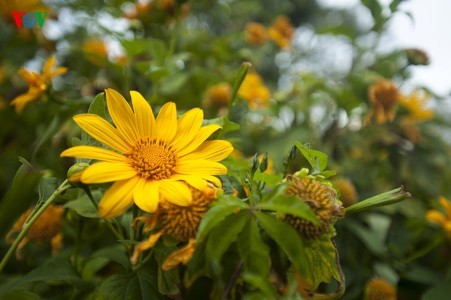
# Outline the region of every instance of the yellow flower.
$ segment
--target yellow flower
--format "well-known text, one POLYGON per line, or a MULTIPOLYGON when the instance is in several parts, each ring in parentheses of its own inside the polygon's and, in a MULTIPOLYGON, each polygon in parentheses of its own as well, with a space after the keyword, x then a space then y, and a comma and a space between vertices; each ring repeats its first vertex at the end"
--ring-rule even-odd
POLYGON ((294 31, 294 29, 290 20, 287 16, 281 15, 276 18, 272 25, 268 30, 268 33, 271 39, 276 42, 277 45, 281 48, 286 48, 291 45, 291 41, 294 31))
POLYGON ((396 300, 397 298, 396 290, 394 286, 385 280, 381 278, 373 278, 367 285, 365 291, 365 300, 396 300))
POLYGON ((249 107, 252 109, 267 107, 269 104, 270 96, 270 92, 268 88, 264 84, 261 77, 256 73, 248 73, 245 78, 238 92, 239 96, 247 101, 249 107))
MULTIPOLYGON (((163 264, 163 269, 167 270, 171 269, 180 263, 186 264, 189 260, 194 252, 195 248, 195 240, 199 224, 208 209, 210 204, 217 198, 217 191, 210 183, 205 189, 201 190, 189 187, 192 197, 192 203, 187 206, 180 206, 166 201, 162 201, 155 215, 147 218, 138 218, 146 223, 145 231, 150 231, 154 229, 158 221, 161 223, 161 229, 157 233, 153 234, 146 240, 137 245, 131 258, 132 263, 136 264, 139 256, 142 252, 153 247, 162 235, 168 235, 182 242, 187 242, 187 245, 172 253, 163 264)), ((162 200, 170 200, 165 198, 162 200)))
POLYGON ((338 178, 333 180, 333 182, 336 186, 340 192, 340 199, 343 203, 345 207, 351 206, 351 205, 356 203, 358 199, 358 195, 355 187, 353 183, 347 178, 338 178))
POLYGON ((105 193, 99 204, 99 213, 104 218, 110 218, 121 214, 134 202, 144 211, 153 212, 157 209, 160 198, 182 206, 190 205, 192 199, 191 192, 184 182, 203 191, 209 181, 220 187, 221 181, 213 175, 220 175, 228 173, 226 167, 219 163, 234 150, 229 142, 221 140, 205 141, 211 134, 219 129, 220 125, 212 124, 202 127, 203 113, 201 109, 195 108, 185 113, 177 121, 176 106, 173 102, 164 104, 155 120, 151 107, 141 94, 135 91, 131 91, 132 108, 119 93, 111 89, 106 89, 106 100, 109 113, 116 127, 95 114, 82 114, 74 117, 75 122, 85 131, 97 140, 115 151, 93 146, 78 146, 65 150, 60 156, 76 157, 100 160, 84 170, 80 177, 81 182, 88 184, 115 182, 105 193))
POLYGON ((372 112, 378 124, 382 124, 393 120, 395 115, 394 109, 399 97, 398 90, 392 81, 384 79, 379 79, 368 89, 368 96, 371 102, 372 106, 372 112))
POLYGON ((437 210, 428 210, 426 213, 426 219, 430 222, 438 224, 450 239, 451 239, 451 203, 449 200, 442 196, 440 196, 439 201, 440 206, 444 209, 445 213, 442 212, 437 210))
POLYGON ((230 101, 232 89, 231 85, 228 83, 220 83, 215 85, 214 85, 207 90, 207 93, 206 98, 204 101, 205 106, 210 107, 208 106, 221 107, 226 107, 230 101))
MULTIPOLYGON (((50 241, 52 246, 52 254, 56 254, 62 249, 62 237, 61 233, 64 209, 62 206, 51 204, 42 214, 31 227, 23 239, 19 244, 16 250, 16 257, 19 259, 23 258, 21 252, 22 248, 29 242, 46 242, 50 241)), ((6 236, 6 241, 9 243, 13 243, 11 236, 15 233, 20 232, 23 225, 32 211, 31 207, 21 215, 6 236)))
POLYGON ((259 46, 264 44, 267 40, 267 33, 266 29, 262 24, 254 22, 251 22, 246 25, 245 32, 245 38, 247 42, 248 43, 255 46, 259 46))
POLYGON ((99 66, 103 65, 106 61, 108 54, 108 50, 106 45, 104 41, 101 40, 96 38, 92 38, 85 41, 82 46, 82 50, 86 56, 87 60, 94 64, 99 66))
POLYGON ((18 96, 12 100, 11 105, 15 105, 15 109, 17 113, 21 113, 25 106, 30 102, 40 98, 43 93, 48 90, 51 84, 52 79, 67 72, 67 67, 57 67, 52 71, 55 64, 56 60, 55 56, 51 56, 44 62, 43 70, 42 74, 34 72, 31 72, 24 68, 19 69, 18 74, 29 84, 29 89, 27 93, 18 96))
POLYGON ((399 104, 407 109, 409 113, 404 119, 406 122, 411 123, 420 122, 428 120, 434 117, 434 113, 433 110, 425 107, 430 97, 425 93, 414 92, 408 96, 401 96, 399 99, 399 104))

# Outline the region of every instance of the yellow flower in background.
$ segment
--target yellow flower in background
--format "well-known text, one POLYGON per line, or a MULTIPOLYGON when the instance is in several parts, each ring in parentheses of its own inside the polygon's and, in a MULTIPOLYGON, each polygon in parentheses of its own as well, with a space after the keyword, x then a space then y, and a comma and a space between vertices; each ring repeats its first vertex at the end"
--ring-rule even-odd
POLYGON ((138 218, 147 223, 145 229, 147 231, 153 230, 159 221, 161 224, 161 230, 151 235, 147 240, 142 242, 136 246, 131 259, 132 263, 136 264, 140 254, 144 251, 153 247, 162 235, 168 235, 182 242, 187 242, 188 244, 172 253, 166 260, 162 266, 164 270, 169 270, 181 263, 186 264, 189 260, 194 252, 195 248, 195 240, 199 224, 203 218, 210 205, 217 197, 217 190, 213 185, 209 184, 205 189, 201 190, 189 187, 192 197, 192 203, 186 206, 180 206, 164 200, 170 200, 164 198, 155 215, 147 218, 138 218))
POLYGON ((370 281, 369 281, 365 289, 365 300, 397 300, 397 295, 395 287, 387 281, 381 278, 374 278, 370 281))
MULTIPOLYGON (((52 246, 52 254, 56 254, 59 253, 62 247, 62 233, 61 235, 64 207, 52 204, 48 206, 48 207, 30 228, 25 237, 19 244, 16 250, 16 256, 19 260, 23 258, 21 251, 28 242, 50 242, 52 246)), ((30 208, 21 215, 6 236, 6 241, 11 244, 13 243, 12 235, 21 231, 23 226, 33 209, 30 208)))
POLYGON ((395 115, 395 111, 394 109, 396 104, 399 99, 399 93, 397 88, 392 81, 384 79, 379 79, 368 89, 368 96, 370 101, 372 105, 372 110, 371 115, 375 117, 377 123, 382 124, 393 120, 395 115))
POLYGON ((150 11, 152 7, 152 1, 147 1, 145 2, 138 2, 134 4, 133 8, 126 12, 125 12, 123 16, 128 19, 139 19, 147 15, 150 11))
POLYGON ((21 113, 26 105, 30 102, 40 98, 43 93, 48 90, 51 84, 52 79, 67 72, 67 67, 58 67, 52 70, 55 64, 56 60, 55 56, 51 56, 45 61, 42 74, 34 72, 31 72, 24 68, 19 69, 18 74, 29 84, 29 89, 27 93, 18 96, 12 100, 11 105, 14 105, 17 113, 21 113))
POLYGON ((268 38, 267 30, 266 29, 262 24, 254 22, 251 22, 246 25, 245 32, 245 36, 246 42, 252 45, 257 46, 263 45, 267 40, 268 38))
POLYGON ((341 177, 333 180, 334 185, 337 187, 340 192, 340 199, 343 203, 345 207, 351 206, 357 202, 358 198, 357 190, 351 180, 350 179, 341 177))
POLYGON ((431 109, 426 107, 427 103, 429 100, 429 96, 425 93, 415 92, 407 96, 401 96, 399 99, 399 104, 407 109, 409 113, 408 115, 404 117, 404 121, 411 123, 426 121, 432 119, 434 116, 434 111, 431 109))
POLYGON ((450 239, 451 239, 451 203, 449 200, 442 196, 440 196, 439 201, 440 206, 444 209, 444 213, 438 210, 428 210, 426 213, 426 219, 430 222, 438 224, 450 239))
POLYGON ((213 106, 216 107, 226 107, 229 103, 231 97, 232 89, 231 85, 228 83, 220 83, 210 87, 207 91, 206 95, 206 99, 204 101, 204 105, 207 107, 213 106))
POLYGON ((107 46, 105 42, 99 39, 95 38, 92 38, 85 41, 84 42, 82 46, 82 50, 87 60, 92 63, 99 66, 103 65, 106 61, 108 57, 108 51, 107 46))
POLYGON ((107 107, 115 127, 97 115, 91 114, 82 114, 74 117, 75 122, 85 131, 97 140, 113 150, 90 146, 78 146, 65 150, 60 156, 84 158, 100 160, 83 170, 79 181, 88 184, 115 182, 104 195, 99 204, 99 213, 104 218, 110 218, 121 214, 134 203, 146 212, 154 212, 157 208, 160 199, 182 206, 190 205, 192 199, 191 192, 185 183, 200 190, 205 190, 209 181, 220 187, 222 182, 214 175, 222 175, 227 173, 226 167, 219 163, 233 151, 232 144, 223 140, 205 141, 212 133, 220 129, 220 125, 212 124, 202 127, 203 111, 197 108, 190 110, 177 119, 176 105, 171 102, 162 106, 156 119, 151 108, 141 94, 135 91, 131 91, 132 108, 123 97, 113 89, 106 89, 107 107))
POLYGON ((248 105, 251 109, 263 108, 268 106, 270 98, 270 92, 268 88, 264 84, 262 79, 259 74, 255 73, 248 73, 245 78, 238 92, 239 96, 247 101, 248 105))
POLYGON ((294 32, 294 28, 290 20, 287 16, 281 15, 276 18, 268 30, 269 37, 281 48, 286 48, 290 47, 292 37, 294 32))

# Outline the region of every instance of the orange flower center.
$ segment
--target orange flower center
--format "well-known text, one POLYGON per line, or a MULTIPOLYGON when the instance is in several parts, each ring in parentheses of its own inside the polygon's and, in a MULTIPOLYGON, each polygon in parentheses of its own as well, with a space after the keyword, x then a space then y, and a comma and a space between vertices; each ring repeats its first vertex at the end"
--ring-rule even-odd
POLYGON ((160 180, 169 178, 174 172, 177 160, 174 149, 164 141, 157 139, 148 137, 144 137, 137 141, 128 155, 131 164, 142 178, 154 180, 160 180))

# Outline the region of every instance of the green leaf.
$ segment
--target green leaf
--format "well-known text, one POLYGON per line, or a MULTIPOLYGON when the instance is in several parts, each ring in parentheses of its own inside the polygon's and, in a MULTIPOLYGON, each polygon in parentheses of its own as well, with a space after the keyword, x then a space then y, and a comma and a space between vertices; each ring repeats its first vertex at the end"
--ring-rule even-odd
POLYGON ((389 8, 390 6, 390 10, 392 13, 396 11, 398 6, 401 2, 403 0, 394 0, 390 3, 389 8))
POLYGON ((105 248, 103 248, 95 252, 90 256, 94 258, 99 257, 106 258, 117 263, 121 265, 126 269, 129 269, 131 266, 129 258, 125 251, 125 248, 121 245, 114 245, 116 246, 105 248))
POLYGON ((240 129, 240 125, 231 121, 226 117, 220 117, 218 118, 211 119, 207 120, 204 120, 203 125, 216 124, 222 127, 220 131, 219 132, 218 139, 223 138, 226 133, 239 130, 240 129))
MULTIPOLYGON (((60 125, 66 120, 60 120, 62 119, 58 116, 60 115, 55 115, 51 122, 48 125, 43 135, 39 138, 33 151, 32 158, 35 158, 37 154, 40 149, 60 128, 60 125)), ((34 161, 34 159, 31 160, 34 161)))
POLYGON ((298 142, 295 142, 295 144, 298 149, 307 160, 311 166, 314 172, 314 173, 318 173, 324 170, 327 166, 328 160, 328 156, 324 153, 320 151, 311 149, 305 146, 298 142))
POLYGON ((40 300, 41 298, 40 296, 34 293, 28 291, 22 290, 17 290, 13 291, 10 291, 0 294, 0 299, 5 299, 5 300, 9 299, 18 300, 40 300))
POLYGON ((305 252, 302 239, 296 230, 291 226, 287 224, 282 221, 268 215, 264 213, 256 211, 255 214, 261 226, 266 232, 279 246, 284 252, 293 264, 295 268, 300 272, 303 268, 303 261, 305 257, 305 252))
MULTIPOLYGON (((65 208, 69 208, 73 210, 78 214, 83 217, 88 218, 100 218, 99 214, 96 208, 88 197, 84 192, 79 198, 68 202, 64 205, 65 208)), ((100 191, 94 191, 93 195, 95 199, 99 199, 100 195, 100 191)))
POLYGON ((167 54, 167 48, 165 44, 162 40, 156 39, 149 39, 148 41, 150 45, 148 46, 150 46, 149 50, 153 57, 154 62, 159 65, 163 65, 167 54))
POLYGON ((219 266, 220 261, 222 256, 232 243, 236 241, 239 233, 242 231, 251 214, 247 211, 242 211, 240 212, 229 216, 211 230, 211 231, 206 242, 206 259, 214 266, 219 266))
POLYGON ((58 187, 59 185, 57 178, 53 177, 45 177, 40 180, 40 182, 38 188, 39 194, 39 198, 36 207, 43 205, 48 198, 53 194, 58 187))
POLYGON ((96 299, 121 300, 128 300, 141 299, 140 283, 135 273, 128 273, 126 274, 115 274, 103 281, 99 288, 97 292, 96 299))
POLYGON ((212 206, 207 212, 203 218, 199 225, 198 232, 196 237, 197 241, 201 241, 210 231, 213 228, 231 214, 236 213, 244 209, 248 208, 247 204, 243 202, 239 199, 231 195, 222 195, 219 199, 213 202, 212 206))
MULTIPOLYGON (((99 93, 93 100, 90 105, 88 111, 88 113, 93 114, 95 114, 105 119, 106 115, 105 109, 106 105, 105 98, 105 94, 103 93, 99 93)), ((93 139, 88 133, 83 130, 82 129, 81 136, 81 140, 83 145, 94 145, 99 143, 93 139)))
POLYGON ((263 173, 259 171, 256 171, 254 175, 254 180, 264 182, 267 186, 271 187, 281 183, 283 176, 280 174, 271 174, 263 173))
POLYGON ((259 203, 257 207, 263 210, 268 210, 291 215, 302 218, 311 222, 315 224, 320 224, 315 214, 309 205, 298 198, 294 196, 286 195, 280 195, 267 201, 259 203))
MULTIPOLYGON (((179 286, 180 282, 179 271, 177 267, 169 271, 162 270, 161 265, 163 264, 169 253, 155 252, 155 258, 158 263, 158 290, 161 294, 166 295, 174 295, 179 293, 179 286)), ((164 252, 169 252, 168 250, 164 252)))
POLYGON ((399 202, 406 199, 411 197, 411 195, 403 190, 403 186, 399 188, 395 189, 389 191, 358 202, 350 207, 346 208, 346 214, 348 215, 354 213, 363 211, 378 207, 384 206, 399 202))
POLYGON ((239 252, 244 264, 244 270, 248 273, 254 274, 259 276, 262 278, 267 278, 269 273, 270 267, 269 247, 262 241, 259 228, 257 224, 253 218, 249 218, 241 233, 239 234, 237 242, 239 252))
POLYGON ((421 300, 431 300, 444 299, 448 299, 451 294, 451 280, 447 280, 442 282, 440 282, 425 292, 422 297, 421 300))
POLYGON ((187 83, 189 78, 189 74, 185 72, 178 72, 169 75, 163 79, 162 79, 160 87, 160 89, 163 94, 173 94, 177 92, 187 83))
POLYGON ((305 254, 302 273, 301 273, 306 281, 313 286, 314 290, 322 282, 329 283, 333 277, 340 282, 340 274, 338 268, 336 254, 336 249, 332 241, 333 231, 331 229, 331 233, 325 234, 317 239, 307 240, 304 242, 305 250, 305 254))
POLYGON ((81 272, 81 277, 85 280, 92 280, 97 272, 106 266, 110 261, 108 258, 100 257, 96 257, 91 259, 90 259, 84 263, 83 268, 81 272))
POLYGON ((244 281, 249 284, 255 288, 259 289, 262 293, 265 299, 275 299, 279 298, 275 289, 273 285, 267 280, 265 278, 258 275, 250 274, 251 273, 246 273, 242 276, 244 280, 244 281))
POLYGON ((82 280, 68 259, 68 258, 59 256, 52 258, 45 263, 32 270, 19 280, 14 287, 15 289, 25 284, 32 282, 48 282, 46 281, 58 282, 74 284, 78 284, 82 283, 82 280))
POLYGON ((249 70, 249 69, 252 65, 248 62, 244 62, 241 67, 236 78, 232 88, 231 98, 229 102, 229 108, 228 106, 229 115, 231 110, 233 106, 238 92, 249 70))
POLYGON ((157 275, 151 274, 150 272, 150 268, 141 268, 136 273, 138 277, 139 282, 141 289, 141 295, 142 293, 141 299, 166 299, 168 298, 164 297, 159 293, 157 288, 155 284, 158 280, 157 275))

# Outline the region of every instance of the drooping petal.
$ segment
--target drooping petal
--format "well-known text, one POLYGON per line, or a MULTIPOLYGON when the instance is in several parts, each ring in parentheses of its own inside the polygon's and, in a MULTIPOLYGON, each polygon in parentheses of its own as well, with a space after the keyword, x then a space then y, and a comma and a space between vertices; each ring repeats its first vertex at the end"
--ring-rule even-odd
POLYGON ((142 178, 136 187, 133 195, 134 201, 137 206, 144 211, 151 213, 155 212, 158 207, 159 199, 160 198, 159 193, 159 183, 156 181, 149 181, 142 178))
POLYGON ((134 145, 134 144, 139 137, 139 133, 137 127, 134 114, 130 106, 121 94, 116 91, 112 89, 105 89, 108 111, 116 127, 121 135, 130 146, 134 145))
POLYGON ((51 74, 51 70, 55 64, 56 60, 56 59, 55 55, 50 55, 46 60, 43 67, 43 73, 41 73, 45 76, 49 76, 51 74))
POLYGON ((128 179, 133 177, 137 174, 136 170, 127 163, 121 162, 98 162, 86 168, 83 172, 81 176, 81 181, 88 184, 93 183, 103 183, 115 181, 128 179))
POLYGON ((126 157, 122 155, 112 151, 105 149, 97 147, 91 146, 75 146, 64 151, 59 155, 62 157, 74 157, 81 158, 94 159, 102 161, 113 162, 121 162, 125 163, 128 161, 126 157))
POLYGON ((217 162, 206 160, 199 159, 195 160, 181 160, 177 164, 175 168, 175 172, 180 174, 193 175, 223 175, 227 173, 227 168, 223 165, 217 162))
POLYGON ((137 126, 142 137, 148 136, 152 137, 155 129, 155 118, 152 110, 150 106, 144 98, 140 93, 135 91, 131 91, 130 93, 137 126))
POLYGON ((164 232, 160 231, 156 233, 151 235, 148 239, 138 244, 135 248, 133 254, 130 259, 130 260, 133 265, 137 264, 138 260, 139 257, 142 252, 151 248, 156 244, 160 237, 163 233, 164 232))
POLYGON ((73 118, 76 123, 85 131, 95 139, 100 142, 111 148, 120 152, 125 153, 129 151, 130 147, 119 134, 116 128, 99 116, 94 114, 79 114, 73 118))
POLYGON ((36 77, 39 76, 37 73, 28 71, 26 68, 21 67, 18 71, 18 74, 30 85, 31 85, 36 81, 36 77))
POLYGON ((227 157, 233 150, 233 147, 230 142, 223 140, 215 140, 213 141, 206 141, 199 146, 195 151, 187 154, 182 158, 189 159, 203 159, 215 161, 220 161, 227 157))
POLYGON ((177 124, 177 134, 172 143, 173 146, 177 149, 183 149, 186 145, 190 144, 197 134, 202 124, 203 116, 203 112, 200 108, 195 108, 190 110, 185 113, 178 119, 177 124))
POLYGON ((185 206, 189 205, 192 201, 192 196, 190 191, 188 187, 183 183, 178 181, 170 180, 162 180, 160 186, 160 195, 161 199, 175 204, 181 206, 185 206))
POLYGON ((194 238, 193 238, 189 240, 188 244, 181 248, 171 253, 162 264, 162 268, 164 271, 168 271, 172 269, 178 265, 178 264, 182 263, 186 265, 192 257, 195 251, 196 247, 195 248, 196 243, 194 238))
POLYGON ((192 142, 182 149, 181 148, 178 152, 179 157, 181 157, 197 149, 211 134, 221 128, 219 125, 215 124, 211 124, 200 128, 200 129, 194 138, 192 142))
POLYGON ((185 181, 188 185, 192 186, 192 187, 202 191, 206 188, 208 184, 207 181, 203 178, 199 176, 185 175, 180 174, 176 174, 172 176, 171 179, 176 180, 180 180, 185 181))
POLYGON ((138 176, 129 179, 115 182, 105 193, 99 204, 99 213, 102 218, 112 218, 121 214, 124 213, 127 208, 133 204, 133 190, 139 180, 138 176))
POLYGON ((28 92, 24 94, 22 94, 20 95, 13 99, 13 100, 10 105, 14 105, 17 113, 21 113, 27 104, 32 101, 38 98, 40 95, 33 93, 28 92))
POLYGON ((168 102, 161 108, 156 119, 155 126, 155 132, 154 136, 155 136, 168 143, 172 141, 177 132, 177 124, 176 105, 172 102, 168 102))

